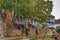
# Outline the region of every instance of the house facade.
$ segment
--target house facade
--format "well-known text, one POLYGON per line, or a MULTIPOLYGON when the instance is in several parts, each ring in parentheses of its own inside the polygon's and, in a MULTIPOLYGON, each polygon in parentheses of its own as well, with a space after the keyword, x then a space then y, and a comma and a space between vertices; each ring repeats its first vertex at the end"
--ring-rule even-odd
POLYGON ((60 19, 56 19, 54 24, 55 30, 57 26, 60 26, 60 19))

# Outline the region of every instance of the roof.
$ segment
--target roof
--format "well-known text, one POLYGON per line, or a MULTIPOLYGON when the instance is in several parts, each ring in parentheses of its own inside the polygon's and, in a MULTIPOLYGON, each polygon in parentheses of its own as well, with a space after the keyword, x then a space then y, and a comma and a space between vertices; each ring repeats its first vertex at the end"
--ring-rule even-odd
POLYGON ((60 19, 56 19, 55 22, 55 24, 60 24, 60 19))
POLYGON ((53 19, 55 18, 56 17, 51 14, 49 14, 49 16, 52 20, 53 19))

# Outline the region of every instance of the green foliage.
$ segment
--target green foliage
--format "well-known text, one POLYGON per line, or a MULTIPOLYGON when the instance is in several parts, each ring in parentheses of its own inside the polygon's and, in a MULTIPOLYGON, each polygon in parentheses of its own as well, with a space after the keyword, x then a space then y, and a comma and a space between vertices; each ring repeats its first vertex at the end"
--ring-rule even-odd
POLYGON ((56 29, 57 32, 60 33, 60 26, 57 26, 56 29))
POLYGON ((49 20, 48 16, 52 11, 52 6, 53 8, 52 1, 47 0, 49 1, 39 0, 0 0, 0 4, 3 9, 8 9, 12 11, 13 10, 18 13, 18 12, 22 14, 24 16, 29 19, 34 19, 34 18, 38 20, 40 23, 45 22, 48 18, 49 20))
POLYGON ((34 37, 29 40, 38 40, 36 39, 38 38, 34 37))

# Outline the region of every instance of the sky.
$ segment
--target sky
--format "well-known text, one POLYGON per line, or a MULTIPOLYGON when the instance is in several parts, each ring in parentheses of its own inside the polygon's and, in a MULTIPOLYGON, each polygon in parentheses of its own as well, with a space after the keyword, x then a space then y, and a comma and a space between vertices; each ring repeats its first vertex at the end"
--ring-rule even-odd
POLYGON ((53 2, 53 6, 54 4, 53 9, 53 10, 51 14, 55 16, 55 19, 59 19, 60 17, 60 0, 52 0, 53 2))

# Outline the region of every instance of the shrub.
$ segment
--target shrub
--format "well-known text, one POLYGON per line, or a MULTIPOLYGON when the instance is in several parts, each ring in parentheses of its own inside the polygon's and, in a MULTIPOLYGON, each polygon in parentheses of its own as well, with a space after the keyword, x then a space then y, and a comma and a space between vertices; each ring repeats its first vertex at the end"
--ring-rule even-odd
POLYGON ((60 26, 57 26, 56 28, 56 32, 59 33, 60 33, 60 26))

